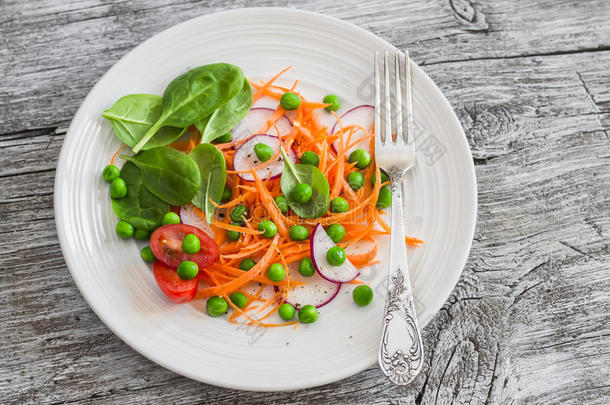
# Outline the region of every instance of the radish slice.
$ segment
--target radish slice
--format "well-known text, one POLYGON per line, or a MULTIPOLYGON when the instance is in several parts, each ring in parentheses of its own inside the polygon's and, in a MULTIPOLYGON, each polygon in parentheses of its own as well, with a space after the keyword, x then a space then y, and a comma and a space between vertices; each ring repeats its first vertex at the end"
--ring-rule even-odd
POLYGON ((312 277, 303 277, 298 271, 298 263, 290 266, 290 275, 292 280, 305 283, 293 288, 287 295, 286 301, 295 307, 297 310, 304 305, 314 305, 317 309, 331 302, 338 294, 341 288, 341 284, 329 281, 321 277, 316 271, 312 277))
MULTIPOLYGON (((374 106, 370 105, 361 105, 351 109, 342 115, 340 119, 342 126, 345 127, 356 124, 366 129, 371 134, 374 122, 374 106)), ((349 131, 342 135, 344 144, 344 148, 366 135, 362 130, 356 129, 349 137, 349 131)), ((347 154, 348 154, 357 149, 362 149, 370 152, 370 139, 364 139, 348 149, 347 154)), ((340 129, 339 122, 336 122, 330 134, 334 134, 340 129)), ((335 152, 338 152, 339 140, 337 140, 332 145, 335 152)))
MULTIPOLYGON (((259 133, 265 129, 268 120, 274 115, 275 111, 274 109, 261 107, 257 107, 251 109, 247 116, 232 130, 232 141, 244 139, 254 134, 259 133)), ((274 126, 273 126, 266 132, 276 135, 286 135, 292 128, 292 123, 289 118, 284 115, 282 115, 274 126), (279 134, 277 134, 277 130, 279 130, 279 134)))
POLYGON ((314 229, 310 241, 310 253, 314 266, 319 274, 325 279, 331 282, 339 283, 343 283, 351 281, 357 278, 360 273, 351 263, 347 258, 341 266, 334 266, 329 264, 326 258, 327 251, 332 247, 336 246, 332 240, 321 225, 317 224, 314 229))
POLYGON ((196 207, 190 203, 185 206, 180 207, 179 215, 182 223, 196 227, 200 229, 204 232, 209 236, 213 238, 215 233, 205 219, 196 212, 196 207))
POLYGON ((254 295, 260 291, 260 298, 264 300, 268 300, 273 296, 276 291, 273 286, 269 285, 265 285, 261 291, 262 284, 258 282, 250 282, 241 288, 239 291, 246 293, 250 295, 254 295))
MULTIPOLYGON (((272 148, 275 154, 279 151, 280 145, 280 139, 274 135, 260 134, 252 137, 238 148, 234 156, 233 164, 235 171, 245 171, 263 164, 259 159, 254 151, 254 146, 259 143, 263 143, 272 148)), ((282 156, 278 155, 275 161, 270 163, 264 167, 257 170, 257 175, 262 179, 273 179, 280 176, 284 168, 284 164, 282 156)), ((244 180, 252 182, 254 179, 253 174, 249 173, 239 173, 238 176, 244 180)), ((296 162, 296 153, 290 148, 289 153, 292 160, 296 162)))

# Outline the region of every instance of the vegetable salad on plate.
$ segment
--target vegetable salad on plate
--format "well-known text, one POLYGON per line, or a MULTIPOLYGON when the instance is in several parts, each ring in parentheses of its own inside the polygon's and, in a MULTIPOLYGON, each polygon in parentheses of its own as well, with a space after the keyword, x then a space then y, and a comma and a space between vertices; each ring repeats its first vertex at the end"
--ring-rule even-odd
MULTIPOLYGON (((239 67, 224 62, 194 68, 171 81, 161 96, 149 94, 128 94, 102 113, 112 126, 114 134, 123 144, 101 173, 108 184, 112 207, 117 217, 116 233, 122 238, 149 242, 140 252, 143 260, 152 264, 153 276, 164 295, 178 304, 196 299, 206 299, 204 310, 212 317, 225 316, 229 322, 269 327, 315 322, 319 316, 318 309, 334 300, 344 284, 353 284, 353 305, 368 306, 374 298, 373 289, 358 279, 360 269, 376 263, 377 239, 390 231, 383 214, 392 202, 388 176, 374 162, 374 107, 367 105, 352 108, 340 116, 341 99, 332 93, 320 100, 307 100, 298 90, 298 80, 289 88, 276 84, 284 70, 267 81, 249 81, 239 67), (263 98, 275 100, 276 108, 252 107, 263 98), (333 115, 335 123, 330 129, 322 123, 321 114, 333 115)), ((416 247, 423 242, 415 238, 406 238, 405 243, 416 247)))

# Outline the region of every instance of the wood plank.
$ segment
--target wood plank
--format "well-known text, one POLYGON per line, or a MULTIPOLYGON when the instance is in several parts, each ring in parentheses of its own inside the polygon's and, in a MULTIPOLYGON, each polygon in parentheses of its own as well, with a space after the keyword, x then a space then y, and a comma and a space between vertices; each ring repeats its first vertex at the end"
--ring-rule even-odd
POLYGON ((0 346, 0 404, 35 403, 358 403, 475 404, 568 403, 605 404, 610 402, 610 355, 609 292, 610 164, 610 51, 592 51, 609 45, 608 25, 599 26, 600 19, 608 15, 608 2, 542 1, 354 2, 335 4, 319 1, 298 3, 304 7, 351 20, 401 45, 408 45, 452 103, 465 129, 474 156, 479 188, 479 220, 468 265, 450 298, 424 332, 426 364, 422 375, 408 388, 393 387, 373 368, 336 384, 290 393, 250 393, 207 386, 173 374, 134 352, 109 331, 90 310, 70 278, 59 249, 53 218, 54 167, 69 119, 94 81, 132 46, 157 31, 193 15, 226 7, 227 3, 84 1, 3 2, 0 6, 0 70, 6 79, 0 82, 0 162, 0 266, 0 346))
MULTIPOLYGON (((139 43, 164 29, 196 16, 242 5, 221 0, 202 3, 187 1, 104 1, 82 0, 63 2, 48 1, 5 1, 0 6, 0 69, 4 78, 0 85, 0 133, 52 125, 57 122, 70 120, 88 91, 109 67, 139 43)), ((459 60, 513 57, 610 49, 610 25, 606 22, 610 11, 610 3, 604 0, 583 2, 575 0, 508 1, 487 0, 476 2, 469 0, 403 2, 399 0, 355 0, 337 3, 318 0, 310 1, 288 0, 281 4, 334 16, 368 29, 397 46, 411 49, 414 58, 418 63, 430 64, 459 60)))

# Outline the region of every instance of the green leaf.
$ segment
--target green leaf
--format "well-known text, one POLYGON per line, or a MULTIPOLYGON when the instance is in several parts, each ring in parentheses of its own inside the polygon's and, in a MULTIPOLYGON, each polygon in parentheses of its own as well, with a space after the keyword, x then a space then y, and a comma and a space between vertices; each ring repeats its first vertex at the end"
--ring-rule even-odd
POLYGON ((152 231, 161 225, 164 214, 168 212, 170 207, 167 203, 157 197, 146 188, 144 184, 140 169, 132 163, 126 162, 122 168, 120 174, 121 178, 125 181, 127 188, 127 196, 120 199, 112 199, 112 207, 116 215, 121 219, 131 224, 137 229, 152 231))
POLYGON ((224 63, 218 63, 195 68, 179 76, 170 82, 163 95, 163 112, 157 121, 134 147, 133 151, 137 153, 142 149, 158 129, 164 126, 179 127, 187 127, 199 120, 209 115, 232 99, 243 87, 244 76, 242 71, 239 67, 224 63))
MULTIPOLYGON (((133 148, 144 135, 155 123, 161 115, 162 111, 162 97, 157 95, 145 94, 130 94, 121 98, 111 107, 103 112, 103 116, 111 122, 115 136, 124 143, 133 148)), ((187 128, 161 127, 142 149, 149 149, 153 147, 167 145, 173 142, 183 134, 187 128)))
POLYGON ((318 218, 322 216, 327 212, 329 203, 329 195, 330 191, 328 181, 320 170, 316 167, 311 165, 295 164, 286 154, 283 148, 280 149, 285 163, 285 167, 281 177, 281 186, 282 192, 286 198, 290 207, 299 216, 303 218, 318 218), (295 201, 292 197, 292 191, 296 185, 302 183, 306 183, 310 185, 313 191, 311 200, 305 204, 301 204, 295 201))
POLYGON ((198 165, 201 176, 201 187, 196 196, 192 199, 192 203, 202 210, 206 216, 206 220, 210 223, 216 207, 211 203, 211 200, 218 204, 221 201, 226 179, 226 164, 223 154, 214 146, 208 143, 202 143, 193 149, 188 156, 192 158, 198 165))
POLYGON ((194 123, 195 126, 202 135, 202 142, 210 142, 225 134, 237 125, 248 113, 252 104, 252 91, 248 80, 244 78, 243 86, 238 94, 210 115, 194 123))
POLYGON ((144 184, 148 190, 164 201, 172 205, 181 206, 187 204, 196 194, 199 190, 201 182, 200 172, 198 167, 194 160, 188 156, 176 150, 169 147, 162 146, 147 150, 133 156, 129 156, 121 155, 122 158, 135 164, 142 172, 142 177, 144 184))

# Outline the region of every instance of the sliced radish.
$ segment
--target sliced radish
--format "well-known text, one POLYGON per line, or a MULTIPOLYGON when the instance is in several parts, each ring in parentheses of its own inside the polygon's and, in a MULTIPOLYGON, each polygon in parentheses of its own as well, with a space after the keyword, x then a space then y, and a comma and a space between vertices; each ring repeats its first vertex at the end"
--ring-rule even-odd
POLYGON ((336 246, 332 240, 321 225, 317 224, 314 229, 310 239, 310 253, 314 266, 319 274, 325 279, 331 282, 339 283, 343 283, 351 281, 358 277, 359 271, 352 265, 350 261, 346 259, 342 265, 338 266, 334 266, 329 264, 326 258, 327 251, 332 247, 336 246))
POLYGON ((287 295, 286 302, 292 304, 297 309, 305 305, 313 305, 319 308, 331 302, 338 294, 341 288, 341 284, 329 281, 321 277, 316 271, 312 277, 303 277, 298 271, 298 263, 290 266, 290 275, 292 280, 305 283, 293 288, 287 295))
POLYGON ((180 207, 179 215, 182 223, 196 227, 200 229, 208 235, 213 238, 215 233, 207 222, 204 218, 205 214, 201 213, 200 215, 197 211, 198 210, 195 206, 191 204, 186 204, 188 205, 180 207))
MULTIPOLYGON (((280 141, 277 136, 265 134, 260 134, 252 137, 237 149, 233 161, 233 166, 236 171, 246 171, 254 167, 260 166, 263 162, 259 160, 254 150, 255 145, 262 142, 272 148, 275 155, 279 151, 280 145, 280 141)), ((274 161, 261 168, 256 171, 258 176, 262 179, 273 179, 280 176, 284 168, 284 164, 282 156, 278 155, 274 161)), ((254 181, 253 174, 249 173, 239 173, 238 176, 247 181, 254 181)), ((292 160, 296 162, 296 153, 290 148, 289 153, 292 160)))
MULTIPOLYGON (((251 109, 247 116, 232 130, 232 141, 243 139, 265 130, 266 125, 269 119, 274 115, 275 111, 274 109, 262 107, 257 107, 251 109)), ((292 123, 289 118, 284 115, 282 115, 276 123, 266 132, 276 135, 286 135, 292 128, 292 123), (278 130, 280 134, 276 134, 278 130)))
POLYGON ((275 291, 274 287, 270 285, 265 285, 261 291, 262 284, 258 282, 250 282, 242 287, 239 291, 246 293, 250 295, 256 295, 260 291, 259 295, 261 299, 266 300, 270 299, 274 295, 275 291))
MULTIPOLYGON (((351 125, 359 125, 371 133, 374 122, 374 106, 370 105, 360 105, 349 110, 340 117, 340 120, 343 127, 347 127, 351 125)), ((366 135, 362 130, 355 129, 349 137, 349 132, 344 133, 342 136, 345 147, 355 142, 366 135)), ((364 139, 348 149, 348 154, 357 149, 362 149, 370 152, 370 139, 364 139)), ((340 130, 339 122, 336 122, 331 132, 333 134, 340 130)), ((339 140, 336 140, 332 145, 336 153, 338 150, 339 140)))

